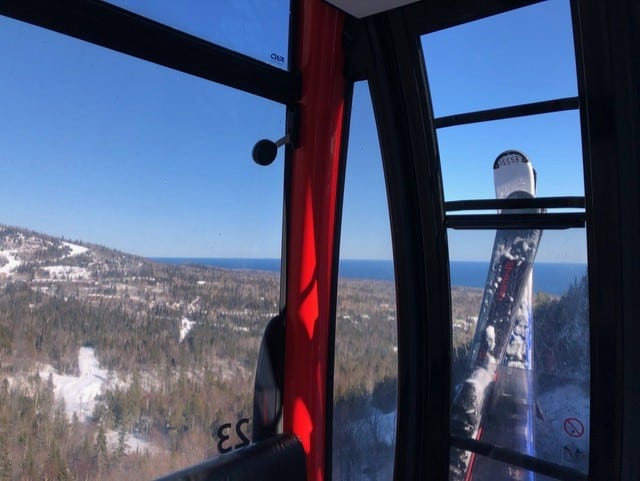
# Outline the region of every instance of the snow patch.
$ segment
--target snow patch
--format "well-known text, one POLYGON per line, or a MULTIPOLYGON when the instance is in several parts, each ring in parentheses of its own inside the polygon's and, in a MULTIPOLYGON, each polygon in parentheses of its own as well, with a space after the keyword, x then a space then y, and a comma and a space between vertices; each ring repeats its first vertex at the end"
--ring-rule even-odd
POLYGON ((0 252, 0 258, 4 256, 8 262, 0 268, 0 273, 9 274, 15 270, 22 265, 22 261, 18 258, 16 254, 17 254, 15 250, 5 250, 0 252))
POLYGON ((192 321, 185 317, 181 319, 180 332, 180 342, 182 342, 191 330, 196 323, 195 321, 192 321))
POLYGON ((45 271, 49 274, 50 279, 89 280, 91 279, 91 274, 85 267, 69 266, 56 265, 52 266, 45 266, 41 269, 45 271))
POLYGON ((45 366, 40 372, 40 376, 45 380, 51 375, 53 381, 55 397, 64 399, 67 415, 71 417, 75 413, 82 422, 90 420, 99 395, 103 393, 103 385, 108 382, 114 382, 107 370, 100 368, 93 348, 83 347, 79 349, 78 361, 80 373, 79 377, 60 374, 50 366, 45 366))
POLYGON ((74 244, 67 242, 62 242, 62 244, 70 249, 72 251, 65 257, 71 257, 79 255, 84 253, 90 250, 86 247, 75 244, 74 244))
MULTIPOLYGON (((160 451, 156 447, 152 446, 150 442, 126 433, 124 447, 125 445, 125 453, 129 454, 132 453, 142 453, 146 452, 153 453, 160 451)), ((119 444, 119 433, 116 431, 109 431, 106 433, 107 443, 111 451, 115 451, 119 444)))
MULTIPOLYGON (((81 347, 78 354, 79 376, 61 375, 50 365, 45 366, 38 374, 45 380, 51 376, 54 386, 54 393, 57 399, 64 399, 66 414, 70 419, 74 412, 82 423, 91 421, 94 410, 100 395, 104 394, 105 389, 121 383, 116 377, 110 374, 107 370, 100 367, 93 348, 81 347)), ((150 442, 127 434, 126 439, 126 452, 153 452, 154 448, 150 442)), ((113 450, 118 444, 118 432, 109 430, 106 434, 110 446, 113 450)))
POLYGON ((512 335, 509 343, 506 349, 506 354, 509 358, 508 366, 513 367, 525 367, 521 365, 525 359, 526 353, 526 346, 522 336, 512 335))
POLYGON ((485 330, 485 340, 488 346, 488 352, 492 351, 495 347, 495 329, 493 325, 489 325, 485 330))

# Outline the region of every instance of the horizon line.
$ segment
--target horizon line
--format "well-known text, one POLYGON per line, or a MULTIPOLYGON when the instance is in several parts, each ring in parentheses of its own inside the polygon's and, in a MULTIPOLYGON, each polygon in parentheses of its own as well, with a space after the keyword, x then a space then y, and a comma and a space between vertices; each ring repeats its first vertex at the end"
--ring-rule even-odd
MULTIPOLYGON (((281 261, 281 257, 263 257, 215 256, 168 256, 164 255, 158 256, 140 256, 149 259, 165 259, 188 260, 202 260, 206 259, 225 260, 256 260, 281 261)), ((540 260, 542 261, 535 261, 534 264, 562 264, 581 265, 588 266, 588 261, 574 261, 570 262, 566 261, 540 260)), ((339 261, 350 261, 373 262, 393 262, 393 259, 358 258, 340 258, 339 261)), ((468 259, 450 259, 450 262, 464 262, 487 263, 491 260, 489 259, 476 259, 472 260, 468 259)))

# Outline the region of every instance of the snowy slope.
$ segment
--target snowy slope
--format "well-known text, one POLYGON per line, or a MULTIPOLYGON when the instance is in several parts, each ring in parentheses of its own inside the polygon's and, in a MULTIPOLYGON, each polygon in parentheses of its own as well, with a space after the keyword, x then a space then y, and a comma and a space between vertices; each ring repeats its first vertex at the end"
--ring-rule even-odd
MULTIPOLYGON (((79 376, 73 376, 60 374, 50 366, 46 366, 38 372, 43 379, 48 379, 50 375, 54 385, 54 393, 56 398, 64 400, 66 412, 70 419, 75 412, 80 421, 85 422, 92 421, 92 415, 99 398, 106 388, 119 384, 125 384, 118 377, 101 368, 97 359, 93 348, 81 347, 78 354, 79 370, 79 376)), ((126 443, 128 452, 153 451, 155 448, 149 442, 127 435, 126 443)), ((107 436, 108 441, 111 446, 116 446, 118 442, 118 435, 116 431, 108 431, 107 436)))
POLYGON ((51 376, 54 384, 56 397, 64 399, 66 410, 70 418, 75 412, 81 421, 89 421, 97 402, 97 398, 103 391, 103 386, 117 382, 114 378, 109 375, 108 371, 100 367, 93 348, 81 347, 78 356, 80 373, 78 377, 60 374, 51 367, 47 366, 39 372, 42 379, 47 379, 51 376))

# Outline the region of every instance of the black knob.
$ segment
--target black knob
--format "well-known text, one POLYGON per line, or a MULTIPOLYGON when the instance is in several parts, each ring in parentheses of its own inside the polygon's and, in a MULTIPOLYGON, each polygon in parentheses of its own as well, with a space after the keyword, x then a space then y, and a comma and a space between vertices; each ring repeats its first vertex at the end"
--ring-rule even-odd
POLYGON ((262 139, 257 142, 253 148, 252 152, 252 156, 255 162, 260 165, 265 166, 269 165, 276 159, 278 147, 276 143, 270 140, 266 139, 262 139))

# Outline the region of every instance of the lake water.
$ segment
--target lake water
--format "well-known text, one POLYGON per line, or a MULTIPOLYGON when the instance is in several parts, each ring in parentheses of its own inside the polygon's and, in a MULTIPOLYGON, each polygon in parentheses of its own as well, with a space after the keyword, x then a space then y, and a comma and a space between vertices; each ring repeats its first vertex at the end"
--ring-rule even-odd
MULTIPOLYGON (((586 274, 587 264, 559 263, 547 263, 541 262, 534 265, 534 291, 560 295, 572 284, 586 274)), ((280 272, 280 259, 218 258, 150 258, 154 261, 169 264, 193 264, 211 266, 229 269, 260 270, 274 272, 280 272)), ((344 278, 359 279, 386 280, 390 281, 394 279, 392 260, 341 260, 339 275, 344 278)), ((486 281, 489 262, 463 261, 451 261, 451 277, 452 285, 457 286, 483 288, 486 281)))

